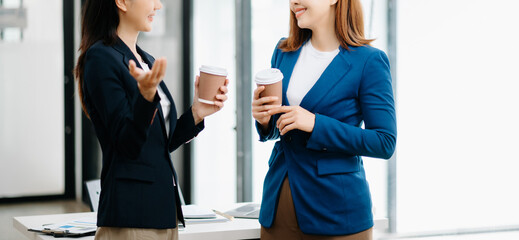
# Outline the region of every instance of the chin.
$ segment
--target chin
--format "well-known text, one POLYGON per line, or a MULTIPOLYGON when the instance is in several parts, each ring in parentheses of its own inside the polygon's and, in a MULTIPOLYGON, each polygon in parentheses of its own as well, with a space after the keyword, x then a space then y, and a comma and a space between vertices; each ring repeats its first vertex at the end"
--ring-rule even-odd
POLYGON ((152 28, 151 26, 145 26, 147 27, 143 27, 145 28, 141 31, 145 32, 149 32, 153 29, 152 28))
POLYGON ((308 29, 309 27, 309 25, 304 23, 305 22, 300 21, 299 20, 297 24, 299 28, 304 29, 308 29))

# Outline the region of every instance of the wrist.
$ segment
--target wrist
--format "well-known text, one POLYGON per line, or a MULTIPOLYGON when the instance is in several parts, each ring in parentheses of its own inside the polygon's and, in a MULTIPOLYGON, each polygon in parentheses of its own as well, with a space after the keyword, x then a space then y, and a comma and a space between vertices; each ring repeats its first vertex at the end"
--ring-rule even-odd
POLYGON ((156 92, 157 92, 156 88, 154 88, 144 89, 139 86, 139 88, 141 95, 148 101, 152 103, 155 97, 156 92))
POLYGON ((203 121, 205 119, 199 115, 197 109, 196 105, 193 105, 192 108, 192 112, 195 125, 197 125, 203 121))

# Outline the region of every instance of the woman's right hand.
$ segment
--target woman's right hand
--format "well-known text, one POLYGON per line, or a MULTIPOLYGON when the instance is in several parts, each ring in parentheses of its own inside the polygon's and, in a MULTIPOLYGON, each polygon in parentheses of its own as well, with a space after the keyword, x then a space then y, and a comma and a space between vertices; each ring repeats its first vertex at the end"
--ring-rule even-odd
POLYGON ((157 92, 157 87, 160 83, 164 77, 166 72, 167 62, 166 58, 162 57, 155 61, 151 70, 147 72, 137 67, 135 61, 130 60, 129 65, 129 69, 130 73, 137 81, 139 90, 142 95, 147 101, 152 102, 157 92))
POLYGON ((267 111, 271 109, 277 108, 280 106, 271 104, 278 100, 278 97, 274 96, 271 96, 259 98, 259 96, 264 90, 266 86, 260 86, 255 89, 253 98, 252 107, 252 114, 255 120, 262 126, 264 130, 268 129, 268 125, 271 118, 271 115, 267 111))

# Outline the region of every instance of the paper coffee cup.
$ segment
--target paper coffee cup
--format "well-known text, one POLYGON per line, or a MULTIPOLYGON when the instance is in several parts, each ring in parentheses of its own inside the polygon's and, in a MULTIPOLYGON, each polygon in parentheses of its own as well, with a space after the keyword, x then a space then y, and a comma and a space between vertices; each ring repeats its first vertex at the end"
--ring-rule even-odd
POLYGON ((265 89, 261 92, 259 97, 273 96, 277 96, 279 99, 271 104, 275 105, 282 105, 282 83, 283 75, 279 69, 273 68, 269 68, 271 69, 266 69, 262 70, 256 74, 255 79, 257 86, 265 86, 265 89))
POLYGON ((213 105, 216 100, 216 96, 219 92, 220 87, 224 86, 227 75, 227 69, 213 66, 203 65, 200 68, 199 88, 198 92, 199 96, 198 101, 204 103, 213 105))

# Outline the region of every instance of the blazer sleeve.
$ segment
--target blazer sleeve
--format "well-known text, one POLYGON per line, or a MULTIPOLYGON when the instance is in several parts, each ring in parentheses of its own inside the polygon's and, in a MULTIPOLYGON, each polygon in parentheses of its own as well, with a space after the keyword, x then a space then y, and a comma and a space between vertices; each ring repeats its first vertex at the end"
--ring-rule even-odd
POLYGON ((359 87, 359 93, 360 111, 364 121, 365 129, 347 124, 333 118, 324 115, 316 114, 314 129, 307 143, 307 148, 320 151, 333 151, 342 152, 352 155, 357 155, 389 159, 392 155, 394 151, 396 143, 396 119, 391 78, 389 63, 387 56, 382 51, 378 50, 371 54, 365 64, 362 74, 362 78, 359 87))
POLYGON ((182 145, 182 144, 186 143, 190 141, 200 133, 205 127, 204 120, 197 125, 195 125, 194 116, 193 118, 192 108, 189 108, 177 121, 174 132, 173 131, 172 139, 169 146, 169 151, 172 152, 182 145))
MULTIPOLYGON (((269 120, 268 129, 264 130, 263 130, 261 125, 256 120, 255 123, 256 129, 260 137, 259 141, 264 142, 270 140, 275 140, 279 138, 280 136, 279 130, 276 126, 277 119, 279 118, 279 114, 275 114, 277 115, 272 116, 270 122, 269 120)), ((278 48, 280 42, 284 40, 286 38, 282 38, 277 44, 272 56, 271 61, 271 68, 278 68, 280 59, 278 57, 281 53, 281 49, 278 48)))
POLYGON ((135 98, 130 98, 124 85, 121 78, 127 75, 122 74, 121 64, 113 58, 108 50, 100 48, 91 48, 87 54, 84 71, 84 82, 83 89, 86 90, 86 102, 91 103, 95 110, 94 113, 101 121, 115 149, 122 155, 130 159, 136 159, 140 154, 143 145, 146 141, 149 128, 156 113, 160 99, 157 93, 153 102, 147 101, 139 92, 135 98))

